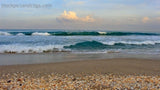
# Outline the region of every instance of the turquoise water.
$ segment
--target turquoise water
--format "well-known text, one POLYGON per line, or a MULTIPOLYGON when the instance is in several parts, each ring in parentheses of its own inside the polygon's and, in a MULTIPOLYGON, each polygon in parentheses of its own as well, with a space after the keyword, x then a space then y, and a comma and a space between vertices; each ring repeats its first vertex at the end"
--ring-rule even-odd
POLYGON ((0 53, 6 53, 10 54, 11 53, 44 53, 63 52, 84 53, 111 53, 109 52, 116 53, 131 53, 148 54, 152 54, 159 55, 160 51, 160 34, 156 33, 150 33, 130 32, 114 32, 108 31, 110 32, 104 31, 74 31, 54 30, 0 30, 0 53))

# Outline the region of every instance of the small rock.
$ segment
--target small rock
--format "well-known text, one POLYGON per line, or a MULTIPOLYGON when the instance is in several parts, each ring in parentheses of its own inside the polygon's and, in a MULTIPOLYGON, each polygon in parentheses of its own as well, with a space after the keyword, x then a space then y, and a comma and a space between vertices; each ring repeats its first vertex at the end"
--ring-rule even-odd
POLYGON ((12 80, 8 80, 7 83, 10 83, 11 81, 12 80))
POLYGON ((75 81, 77 79, 75 78, 71 81, 75 81))
POLYGON ((18 80, 17 78, 17 81, 21 81, 23 80, 19 78, 18 80))

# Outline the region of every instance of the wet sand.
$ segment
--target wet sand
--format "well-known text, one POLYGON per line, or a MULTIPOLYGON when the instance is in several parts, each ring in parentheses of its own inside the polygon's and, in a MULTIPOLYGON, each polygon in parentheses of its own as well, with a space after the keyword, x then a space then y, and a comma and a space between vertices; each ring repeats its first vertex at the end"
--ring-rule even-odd
POLYGON ((82 89, 80 88, 87 89, 85 88, 92 89, 102 89, 106 88, 110 89, 114 89, 118 88, 123 89, 133 89, 131 88, 144 89, 149 88, 160 89, 160 60, 134 59, 120 59, 116 58, 118 59, 97 60, 76 61, 66 62, 57 63, 39 64, 18 65, 0 66, 0 88, 6 89, 11 88, 15 88, 15 89, 19 88, 28 89, 41 89, 46 88, 51 89, 51 88, 55 89, 55 88, 59 89, 63 88, 64 89, 76 89, 74 88, 82 89))
POLYGON ((109 59, 105 60, 92 60, 80 61, 62 62, 55 63, 39 64, 35 64, 17 65, 0 66, 0 71, 1 75, 3 73, 22 72, 28 73, 32 72, 37 73, 39 72, 44 73, 50 73, 54 72, 61 73, 82 73, 80 72, 89 73, 116 73, 133 74, 160 74, 160 60, 135 59, 109 59))

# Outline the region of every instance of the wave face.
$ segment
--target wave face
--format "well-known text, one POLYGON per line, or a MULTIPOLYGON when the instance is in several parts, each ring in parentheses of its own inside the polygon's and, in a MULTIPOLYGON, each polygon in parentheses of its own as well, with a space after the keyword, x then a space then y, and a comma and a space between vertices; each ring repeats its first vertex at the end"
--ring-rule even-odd
POLYGON ((83 50, 81 49, 86 49, 84 50, 89 49, 95 49, 93 50, 98 49, 102 49, 106 48, 106 45, 96 41, 86 41, 84 42, 76 43, 75 45, 65 46, 63 47, 65 48, 78 49, 83 50))
POLYGON ((75 32, 71 31, 56 31, 36 30, 20 30, 22 31, 14 30, 6 31, 1 29, 0 34, 0 53, 44 53, 65 52, 76 52, 89 53, 87 52, 96 53, 102 52, 104 53, 109 52, 109 53, 113 52, 130 53, 143 53, 160 54, 160 36, 159 34, 151 33, 143 33, 123 32, 110 32, 90 31, 91 32, 84 31, 79 31, 75 32))
POLYGON ((108 32, 94 31, 86 32, 88 31, 79 31, 75 32, 69 31, 57 31, 53 32, 55 31, 50 32, 52 31, 47 32, 43 31, 34 31, 36 32, 30 31, 26 32, 22 31, 24 32, 20 31, 13 31, 15 32, 11 31, 7 32, 3 31, 0 31, 0 35, 25 35, 30 36, 34 35, 35 37, 35 35, 50 36, 121 36, 136 35, 153 35, 151 36, 156 35, 160 35, 160 34, 154 33, 145 33, 131 32, 108 32))
POLYGON ((140 43, 136 42, 138 43, 131 42, 133 43, 129 42, 117 42, 113 44, 109 44, 108 42, 108 44, 104 44, 100 42, 96 41, 87 41, 83 42, 77 43, 75 45, 65 46, 63 47, 66 48, 74 49, 79 50, 80 48, 80 50, 84 49, 85 50, 90 49, 90 50, 105 49, 133 49, 134 47, 134 49, 138 48, 136 49, 143 48, 152 48, 159 47, 160 45, 160 41, 155 42, 157 41, 155 41, 151 42, 153 41, 147 42, 149 41, 143 42, 138 42, 140 43))

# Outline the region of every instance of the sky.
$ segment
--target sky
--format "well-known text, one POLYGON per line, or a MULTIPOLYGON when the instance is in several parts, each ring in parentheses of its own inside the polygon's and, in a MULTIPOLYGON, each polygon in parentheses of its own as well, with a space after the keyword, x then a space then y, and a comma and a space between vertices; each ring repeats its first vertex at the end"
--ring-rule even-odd
POLYGON ((131 31, 152 32, 160 32, 160 0, 0 0, 0 29, 55 29, 76 30, 100 30, 121 31, 131 31))

